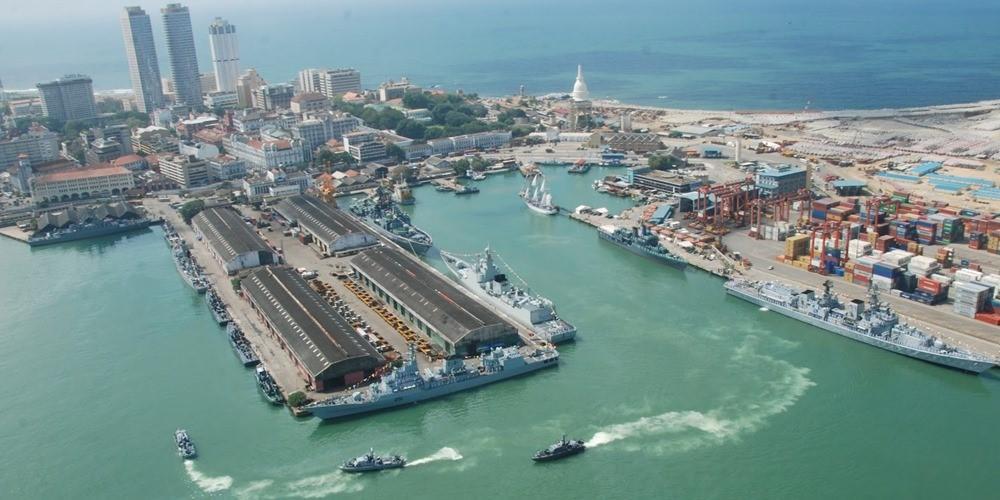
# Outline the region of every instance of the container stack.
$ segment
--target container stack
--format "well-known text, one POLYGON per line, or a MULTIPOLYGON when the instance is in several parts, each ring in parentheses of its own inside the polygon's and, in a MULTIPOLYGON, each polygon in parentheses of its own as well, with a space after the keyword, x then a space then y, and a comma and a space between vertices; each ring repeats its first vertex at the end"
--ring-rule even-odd
POLYGON ((915 223, 915 238, 917 242, 922 245, 931 245, 935 243, 937 237, 938 227, 938 223, 931 220, 917 220, 915 223))
POLYGON ((823 198, 825 199, 815 200, 812 204, 812 209, 810 213, 810 220, 814 223, 824 223, 827 219, 827 213, 839 203, 831 198, 823 198))
POLYGON ((982 272, 977 271, 970 269, 960 269, 955 272, 954 277, 955 281, 967 283, 976 282, 980 281, 984 276, 982 272))
POLYGON ((870 284, 872 279, 874 266, 878 261, 878 259, 871 257, 862 257, 853 261, 852 278, 854 283, 862 286, 866 286, 870 284))
POLYGON ((913 222, 906 220, 897 220, 892 222, 891 226, 890 235, 894 237, 907 240, 914 239, 916 232, 916 227, 913 222))
POLYGON ((847 254, 849 259, 856 259, 871 254, 873 246, 870 242, 858 239, 849 240, 847 254))
POLYGON ((938 304, 946 299, 948 291, 948 285, 927 277, 918 277, 916 289, 912 293, 911 299, 930 305, 938 304))
POLYGON ((1000 252, 1000 230, 994 230, 989 233, 986 238, 986 250, 990 253, 996 254, 1000 252))
POLYGON ((977 313, 986 312, 992 312, 991 305, 991 300, 993 288, 979 283, 956 281, 953 287, 952 297, 954 301, 953 308, 955 313, 964 317, 975 318, 977 313))
POLYGON ((906 268, 906 267, 914 256, 912 253, 902 250, 892 250, 882 255, 882 261, 900 268, 906 268))
POLYGON ((877 237, 874 249, 880 252, 886 252, 890 250, 894 242, 895 238, 890 235, 886 235, 877 237))
POLYGON ((953 263, 954 254, 954 250, 945 246, 944 248, 939 248, 936 254, 936 261, 944 268, 950 268, 953 263))
POLYGON ((929 257, 919 256, 915 256, 910 259, 908 266, 908 271, 919 277, 927 277, 941 269, 941 265, 936 260, 929 257))
POLYGON ((900 279, 902 272, 901 267, 885 262, 876 262, 872 267, 872 272, 871 283, 878 286, 879 290, 887 291, 897 287, 897 284, 900 279))
POLYGON ((785 247, 784 256, 786 259, 793 260, 809 253, 809 246, 810 236, 808 235, 801 234, 788 237, 785 241, 785 247))

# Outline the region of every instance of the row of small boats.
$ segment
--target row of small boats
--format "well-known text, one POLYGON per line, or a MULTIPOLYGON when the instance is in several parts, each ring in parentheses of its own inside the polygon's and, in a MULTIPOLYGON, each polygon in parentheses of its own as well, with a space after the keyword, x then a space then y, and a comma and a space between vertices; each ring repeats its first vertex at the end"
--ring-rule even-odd
MULTIPOLYGON (((406 466, 407 460, 398 454, 379 456, 374 453, 374 449, 370 449, 368 453, 344 462, 340 467, 341 471, 353 473, 375 472, 385 470, 402 468, 406 466)), ((587 448, 582 440, 567 440, 564 434, 560 440, 546 448, 532 455, 532 460, 538 462, 554 461, 584 452, 587 448)))

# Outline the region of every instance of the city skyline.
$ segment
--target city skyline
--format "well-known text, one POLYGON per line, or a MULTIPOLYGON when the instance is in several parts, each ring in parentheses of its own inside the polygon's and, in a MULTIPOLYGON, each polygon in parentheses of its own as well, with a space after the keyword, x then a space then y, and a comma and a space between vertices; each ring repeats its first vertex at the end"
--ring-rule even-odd
POLYGON ((202 93, 198 63, 192 25, 188 8, 178 3, 169 3, 161 10, 163 27, 167 44, 167 51, 176 103, 191 106, 201 105, 202 93))

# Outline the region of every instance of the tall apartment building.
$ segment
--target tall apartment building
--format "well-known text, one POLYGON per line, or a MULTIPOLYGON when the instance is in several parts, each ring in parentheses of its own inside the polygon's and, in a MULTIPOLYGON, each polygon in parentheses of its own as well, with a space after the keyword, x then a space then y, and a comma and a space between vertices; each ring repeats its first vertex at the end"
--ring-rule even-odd
POLYGON ((254 92, 252 101, 254 107, 269 111, 280 109, 289 109, 294 93, 294 87, 289 84, 276 84, 272 85, 263 85, 258 87, 254 92))
POLYGON ((161 10, 172 79, 178 104, 197 106, 202 104, 202 94, 192 27, 188 8, 177 3, 171 3, 161 10))
POLYGON ((263 85, 266 85, 266 81, 258 74, 254 68, 250 68, 237 79, 236 90, 239 107, 245 108, 253 106, 253 97, 254 91, 263 85))
POLYGON ((160 74, 154 42, 150 19, 142 8, 135 6, 124 8, 121 18, 122 29, 132 86, 136 100, 136 108, 139 112, 148 113, 161 106, 164 101, 160 74))
POLYGON ((161 174, 165 177, 175 182, 184 189, 188 189, 209 184, 209 173, 207 161, 190 156, 182 155, 172 155, 159 157, 159 169, 161 174))
POLYGON ((348 92, 361 92, 361 73, 352 68, 344 69, 307 69, 299 72, 299 87, 304 92, 318 92, 330 99, 348 92))
POLYGON ((237 81, 239 77, 239 64, 240 58, 238 41, 236 33, 236 27, 224 19, 217 17, 209 27, 209 35, 211 55, 216 82, 215 90, 222 91, 235 92, 237 81))
POLYGON ((91 78, 84 75, 68 75, 50 82, 36 84, 41 98, 43 113, 50 118, 62 121, 79 120, 87 120, 96 118, 97 113, 91 78))

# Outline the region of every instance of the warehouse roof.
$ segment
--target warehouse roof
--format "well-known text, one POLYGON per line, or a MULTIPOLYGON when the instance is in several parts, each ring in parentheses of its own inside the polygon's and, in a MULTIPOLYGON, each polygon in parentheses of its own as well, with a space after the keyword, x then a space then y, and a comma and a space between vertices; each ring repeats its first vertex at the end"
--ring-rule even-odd
POLYGON ((227 208, 210 208, 202 211, 193 218, 193 222, 208 240, 217 254, 224 257, 228 260, 246 253, 263 251, 268 252, 273 251, 268 245, 255 231, 250 228, 236 212, 227 208))
POLYGON ((453 343, 458 343, 473 330, 489 325, 502 324, 510 325, 484 306, 464 293, 451 283, 400 251, 389 247, 378 247, 366 251, 354 257, 351 262, 353 266, 395 297, 453 343))
POLYGON ((298 195, 284 199, 277 205, 276 210, 285 218, 295 222, 317 236, 329 241, 333 241, 340 237, 350 233, 367 233, 362 225, 350 216, 317 198, 309 195, 298 195))
POLYGON ((241 281, 241 286, 281 336, 293 355, 316 377, 331 369, 336 370, 337 365, 349 361, 359 361, 372 369, 383 361, 382 356, 339 314, 291 268, 267 266, 253 271, 241 281))

